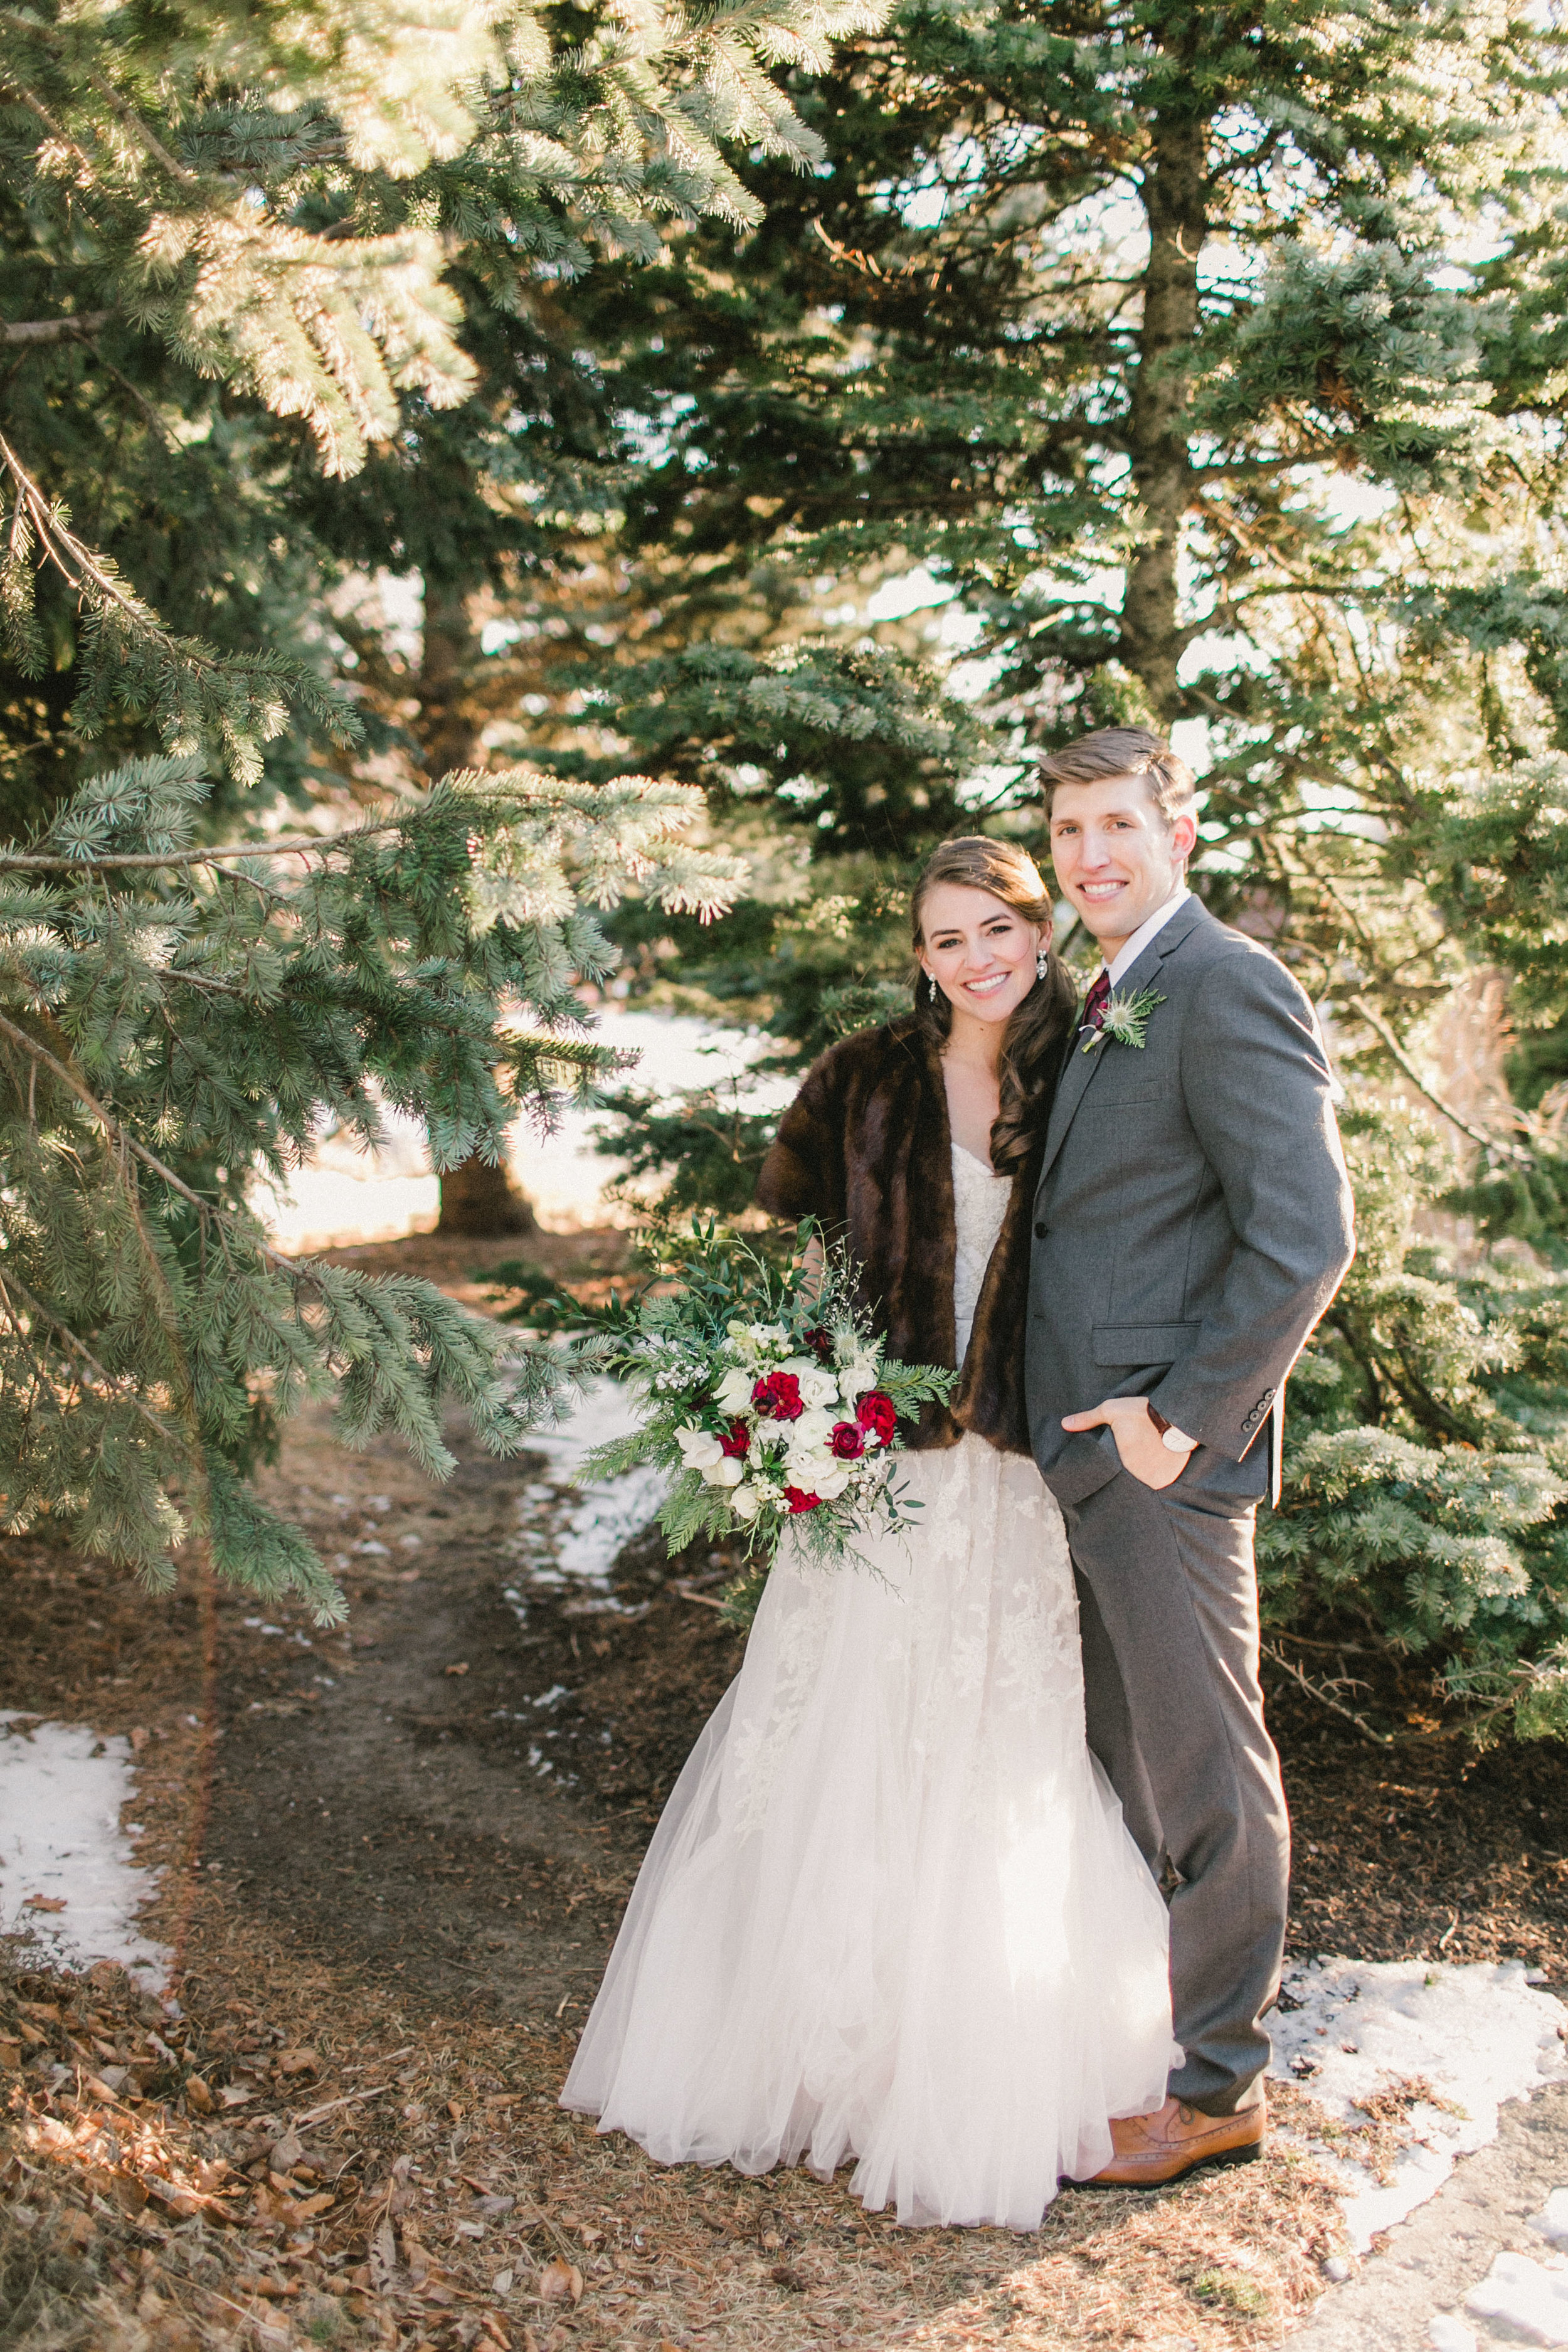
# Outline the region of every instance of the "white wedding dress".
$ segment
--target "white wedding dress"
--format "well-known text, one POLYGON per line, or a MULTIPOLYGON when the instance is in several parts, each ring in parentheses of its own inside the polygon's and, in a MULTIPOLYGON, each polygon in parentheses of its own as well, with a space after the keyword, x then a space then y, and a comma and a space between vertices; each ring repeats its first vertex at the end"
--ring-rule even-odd
MULTIPOLYGON (((737 1675, 700 1737, 659 1822, 561 2098, 666 2162, 729 2163, 750 2174, 805 2158, 824 2178, 854 2156, 854 2194, 910 2223, 1037 2226, 1062 2177, 1089 2177, 1110 2157, 1110 2116, 1153 2110, 1181 2054, 1171 2037, 1165 1908, 1085 1740, 1077 1607, 1063 1522, 1033 1463, 968 1433, 956 1447, 904 1455, 899 1469, 923 1505, 912 1531, 862 1547, 874 1565, 822 1570, 781 1549, 737 1675)), ((1008 1181, 954 1147, 960 1358, 1008 1196, 1008 1181)))

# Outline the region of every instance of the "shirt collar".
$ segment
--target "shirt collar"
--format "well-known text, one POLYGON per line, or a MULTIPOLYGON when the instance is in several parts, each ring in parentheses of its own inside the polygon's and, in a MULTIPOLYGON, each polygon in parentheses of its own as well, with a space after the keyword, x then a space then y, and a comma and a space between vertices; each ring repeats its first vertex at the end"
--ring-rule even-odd
POLYGON ((1184 884, 1149 917, 1122 946, 1109 967, 1105 967, 1111 987, 1117 985, 1149 945, 1168 922, 1194 894, 1184 884))

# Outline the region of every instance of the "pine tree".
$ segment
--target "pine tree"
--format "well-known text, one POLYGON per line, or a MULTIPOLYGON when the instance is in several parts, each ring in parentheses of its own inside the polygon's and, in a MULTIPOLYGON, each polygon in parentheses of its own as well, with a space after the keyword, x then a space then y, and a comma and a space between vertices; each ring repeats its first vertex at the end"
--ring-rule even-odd
POLYGON ((426 1284, 289 1263, 270 1249, 248 1194, 254 1172, 294 1166, 325 1117, 372 1141, 382 1105, 423 1119, 437 1167, 496 1160, 520 1107, 540 1117, 602 1066, 572 983, 615 961, 595 914, 626 891, 707 918, 733 895, 733 859, 683 844, 700 796, 634 776, 586 787, 525 770, 419 776, 391 794, 347 755, 395 751, 394 730, 354 707, 353 646, 323 600, 344 563, 340 506, 373 446, 396 450, 405 515, 422 508, 432 540, 488 505, 508 468, 485 341, 599 252, 657 253, 661 222, 756 218, 720 142, 809 164, 819 150, 765 68, 825 64, 831 37, 877 20, 858 0, 551 13, 320 4, 289 14, 135 7, 89 18, 50 6, 1 11, 8 53, 0 105, 0 336, 7 384, 0 616, 14 669, 0 712, 0 1509, 13 1529, 45 1515, 156 1582, 174 1542, 199 1534, 221 1570, 266 1592, 289 1584, 331 1614, 337 1592, 300 1537, 260 1508, 244 1475, 301 1398, 332 1389, 351 1443, 392 1427, 439 1475, 441 1399, 459 1398, 486 1444, 511 1446, 574 1369, 557 1350, 515 1349, 426 1284), (307 799, 336 775, 349 794, 292 838, 253 821, 270 790, 307 799))

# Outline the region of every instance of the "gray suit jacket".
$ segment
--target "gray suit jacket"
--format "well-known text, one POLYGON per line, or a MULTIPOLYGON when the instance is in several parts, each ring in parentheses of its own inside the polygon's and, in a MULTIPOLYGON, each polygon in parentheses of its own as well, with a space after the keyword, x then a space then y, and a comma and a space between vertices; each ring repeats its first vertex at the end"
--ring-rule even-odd
POLYGON ((1289 1370, 1333 1295, 1353 1253, 1352 1204, 1331 1098, 1331 1075, 1314 1013, 1302 990, 1273 955, 1215 919, 1193 898, 1171 919, 1118 985, 1119 996, 1152 987, 1163 999, 1150 1014, 1142 1050, 1106 1038, 1088 1053, 1071 1046, 1053 1105, 1036 1201, 1026 1384, 1032 1444, 1043 1475, 1063 1503, 1079 1503, 1116 1473, 1120 1461, 1108 1429, 1068 1435, 1060 1419, 1112 1395, 1142 1394, 1202 1448, 1181 1480, 1242 1506, 1264 1494, 1269 1447, 1248 1451, 1276 1414, 1289 1370))

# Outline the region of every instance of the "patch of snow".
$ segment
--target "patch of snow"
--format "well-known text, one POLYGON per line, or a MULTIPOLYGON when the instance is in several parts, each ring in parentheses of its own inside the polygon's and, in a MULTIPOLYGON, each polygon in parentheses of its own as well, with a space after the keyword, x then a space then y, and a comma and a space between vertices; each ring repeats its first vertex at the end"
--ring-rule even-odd
MULTIPOLYGON (((609 1572, 620 1549, 655 1517, 669 1488, 667 1473, 644 1465, 579 1488, 546 1538, 537 1527, 521 1529, 521 1549, 546 1548, 550 1564, 526 1568, 527 1580, 536 1588, 559 1589, 568 1581, 582 1588, 582 1596, 566 1605, 573 1613, 642 1614, 640 1606, 622 1604, 609 1591, 609 1572)), ((558 1428, 529 1433, 528 1449, 546 1454, 563 1481, 571 1479, 590 1449, 633 1432, 639 1419, 630 1390, 622 1382, 600 1379, 588 1384, 567 1421, 558 1428)))
POLYGON ((1551 2256, 1544 2262, 1514 2252, 1497 2254, 1488 2277, 1466 2295, 1467 2308, 1484 2317, 1500 2319, 1546 2346, 1568 2346, 1568 2262, 1551 2256))
POLYGON ((1344 2184, 1346 2224, 1358 2252, 1430 2197, 1451 2174, 1455 2158, 1495 2138, 1500 2101, 1523 2096, 1560 2075, 1568 2013, 1556 1999, 1528 1985, 1523 1964, 1370 1962, 1330 1958, 1291 1969, 1284 1980, 1284 2008, 1269 2016, 1276 2077, 1297 2081, 1331 2115, 1355 2124, 1359 2099, 1422 2077, 1446 2105, 1417 2103, 1410 2112, 1415 2139, 1394 2161, 1393 2181, 1378 2184, 1363 2167, 1333 2156, 1344 2184))
POLYGON ((1478 2352, 1478 2342, 1475 2333, 1461 2320, 1449 2314, 1440 2314, 1433 2316, 1429 2324, 1429 2341, 1435 2352, 1478 2352))
POLYGON ((1556 2244, 1568 2242, 1568 2189, 1557 2188, 1551 2192, 1541 2213, 1531 2218, 1529 2223, 1530 2228, 1556 2244))
POLYGON ((120 1815, 134 1793, 132 1750, 122 1735, 102 1739, 89 1727, 0 1712, 0 1927, 8 1934, 31 1933, 53 1960, 78 1970, 100 1960, 116 1961, 154 1990, 165 1982, 173 1956, 139 1932, 135 1918, 154 1890, 155 1874, 139 1867, 120 1815), (32 1897, 64 1906, 58 1911, 27 1908, 32 1897))

